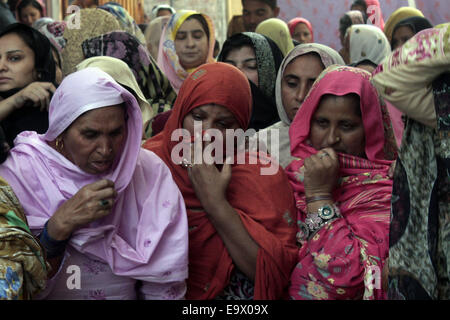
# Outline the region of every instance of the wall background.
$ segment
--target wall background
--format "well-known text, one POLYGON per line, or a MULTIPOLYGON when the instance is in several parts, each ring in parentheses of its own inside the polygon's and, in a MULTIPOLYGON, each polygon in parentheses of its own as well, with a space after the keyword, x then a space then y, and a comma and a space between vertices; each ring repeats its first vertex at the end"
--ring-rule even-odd
MULTIPOLYGON (((315 41, 329 46, 338 50, 341 48, 338 29, 340 17, 349 9, 354 0, 278 0, 281 11, 279 17, 286 22, 295 17, 303 17, 309 20, 313 24, 315 41)), ((450 0, 415 0, 416 7, 423 12, 424 16, 434 25, 446 22, 450 22, 450 0)), ((408 0, 379 0, 385 22, 394 10, 403 6, 408 6, 408 0)))
MULTIPOLYGON (((279 18, 287 22, 294 17, 301 16, 308 19, 313 24, 315 41, 329 46, 337 50, 341 48, 338 33, 339 19, 345 12, 349 10, 353 0, 278 0, 278 4, 281 9, 279 18)), ((233 14, 239 14, 241 11, 241 0, 142 0, 144 5, 144 11, 149 15, 153 7, 158 4, 169 4, 178 10, 185 8, 192 9, 202 12, 210 16, 214 22, 216 37, 222 45, 226 37, 227 24, 233 14)), ((429 19, 433 25, 435 25, 446 22, 450 22, 450 0, 415 0, 416 7, 424 13, 425 17, 429 19)), ((411 1, 405 0, 379 0, 385 22, 392 12, 398 8, 404 6, 408 6, 411 1)), ((60 20, 62 17, 60 10, 60 0, 46 0, 48 6, 53 17, 60 20)), ((69 2, 72 0, 64 0, 69 2)))
POLYGON ((225 0, 154 0, 144 0, 144 9, 148 16, 150 16, 151 10, 155 5, 160 4, 168 4, 175 8, 175 10, 190 9, 198 11, 206 14, 213 20, 215 29, 215 35, 217 40, 222 44, 226 39, 226 33, 228 21, 227 18, 227 1, 225 0))

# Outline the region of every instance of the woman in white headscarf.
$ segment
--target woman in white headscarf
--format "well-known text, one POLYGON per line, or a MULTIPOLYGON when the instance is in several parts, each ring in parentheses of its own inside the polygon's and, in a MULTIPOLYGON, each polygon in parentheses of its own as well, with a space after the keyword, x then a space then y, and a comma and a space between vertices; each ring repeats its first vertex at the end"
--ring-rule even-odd
POLYGON ((275 86, 275 92, 277 108, 281 121, 265 129, 259 131, 257 136, 261 147, 261 141, 267 146, 267 152, 271 154, 280 164, 284 169, 292 160, 290 149, 289 128, 297 110, 298 110, 306 97, 312 84, 317 76, 327 67, 333 64, 344 65, 344 62, 338 52, 327 46, 315 43, 297 45, 284 59, 279 70, 275 86), (278 142, 275 135, 278 132, 279 137, 278 142))
POLYGON ((365 70, 371 72, 390 54, 391 50, 390 43, 381 29, 371 25, 358 25, 353 25, 347 29, 344 45, 346 51, 349 52, 349 61, 345 62, 350 65, 357 67, 361 64, 372 66, 373 67, 365 70))

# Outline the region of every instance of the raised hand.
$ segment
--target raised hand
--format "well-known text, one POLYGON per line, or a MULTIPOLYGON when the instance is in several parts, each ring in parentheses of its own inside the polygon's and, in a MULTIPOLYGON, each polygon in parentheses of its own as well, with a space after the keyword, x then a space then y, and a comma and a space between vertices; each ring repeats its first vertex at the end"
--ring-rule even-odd
POLYGON ((51 237, 56 240, 65 240, 69 238, 73 231, 90 223, 106 216, 110 214, 117 194, 112 181, 104 179, 88 185, 79 190, 76 194, 62 205, 54 214, 49 221, 48 226, 48 232, 51 237))

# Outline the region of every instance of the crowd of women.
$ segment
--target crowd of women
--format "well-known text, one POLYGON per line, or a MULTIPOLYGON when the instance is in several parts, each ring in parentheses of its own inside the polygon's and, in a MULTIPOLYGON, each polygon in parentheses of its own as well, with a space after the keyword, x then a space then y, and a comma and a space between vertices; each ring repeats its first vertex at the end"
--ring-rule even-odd
POLYGON ((275 0, 243 0, 244 16, 231 20, 228 39, 218 47, 213 20, 204 13, 161 5, 152 9, 151 21, 144 29, 119 4, 112 2, 99 6, 95 1, 79 1, 80 28, 67 28, 68 23, 46 17, 45 4, 36 0, 10 1, 17 20, 0 29, 0 299, 285 299, 302 300, 333 299, 450 299, 450 252, 450 23, 433 26, 417 8, 401 7, 386 20, 378 19, 375 25, 367 15, 367 7, 379 2, 356 0, 340 20, 339 30, 342 48, 339 52, 314 40, 314 23, 300 16, 287 23, 273 16, 256 23, 251 19, 255 12, 279 12, 275 0), (276 170, 266 175, 264 170, 275 166, 276 170), (73 271, 80 273, 74 282, 73 271))

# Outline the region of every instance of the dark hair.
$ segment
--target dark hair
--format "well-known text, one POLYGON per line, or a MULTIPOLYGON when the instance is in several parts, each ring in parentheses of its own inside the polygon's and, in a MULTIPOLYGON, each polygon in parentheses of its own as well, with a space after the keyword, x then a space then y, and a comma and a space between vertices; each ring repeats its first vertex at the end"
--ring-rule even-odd
POLYGON ((398 22, 395 26, 392 32, 391 47, 394 47, 394 41, 393 36, 397 29, 403 26, 405 26, 409 27, 414 34, 416 34, 421 31, 426 29, 433 28, 433 25, 426 18, 422 17, 408 17, 398 22))
MULTIPOLYGON (((352 3, 351 8, 356 5, 358 6, 362 6, 363 7, 363 11, 362 13, 364 22, 365 20, 366 22, 368 18, 367 15, 367 2, 366 4, 365 0, 356 0, 352 3)), ((352 10, 354 9, 350 9, 352 10)))
POLYGON ((203 16, 204 15, 199 14, 195 14, 190 16, 186 19, 186 21, 189 20, 194 19, 198 21, 199 21, 202 26, 203 29, 207 36, 207 38, 209 43, 210 36, 210 32, 208 24, 206 20, 203 16))
POLYGON ((368 59, 364 59, 364 60, 354 63, 348 65, 354 67, 358 67, 362 65, 369 65, 375 68, 377 68, 378 65, 372 61, 368 59))
POLYGON ((9 145, 7 141, 6 136, 2 127, 0 125, 0 164, 4 162, 6 159, 8 155, 8 150, 9 145))
POLYGON ((367 2, 366 4, 365 0, 354 0, 351 6, 352 7, 356 5, 361 6, 364 8, 364 11, 368 10, 367 9, 367 2))
POLYGON ((245 46, 249 46, 252 48, 254 48, 253 42, 252 42, 251 38, 247 36, 242 33, 239 33, 232 36, 226 40, 222 47, 222 49, 218 57, 217 61, 222 62, 225 60, 230 52, 231 51, 235 49, 239 49, 245 46))
POLYGON ((13 23, 0 31, 0 37, 13 33, 19 36, 25 43, 35 54, 35 59, 34 64, 35 70, 39 76, 39 81, 55 83, 55 65, 56 63, 53 57, 52 52, 51 44, 47 37, 33 28, 21 23, 13 23))
MULTIPOLYGON (((268 5, 273 9, 275 9, 277 6, 277 0, 255 0, 261 2, 262 2, 268 5)), ((242 0, 242 5, 244 5, 245 0, 242 0)))
POLYGON ((44 12, 43 8, 39 2, 35 0, 23 0, 17 7, 17 11, 19 15, 19 19, 20 17, 21 11, 25 8, 30 5, 35 8, 39 10, 41 14, 41 18, 42 17, 44 16, 44 12))
POLYGON ((353 24, 351 18, 346 14, 345 14, 340 18, 339 23, 339 31, 341 36, 344 37, 347 29, 353 24))

